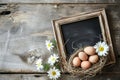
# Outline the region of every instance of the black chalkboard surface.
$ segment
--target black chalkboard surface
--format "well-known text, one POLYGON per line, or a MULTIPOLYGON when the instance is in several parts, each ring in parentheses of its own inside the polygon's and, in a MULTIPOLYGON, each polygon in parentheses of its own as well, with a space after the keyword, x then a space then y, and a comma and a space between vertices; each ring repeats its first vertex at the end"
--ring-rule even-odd
POLYGON ((87 46, 91 46, 96 45, 94 44, 101 40, 102 35, 100 26, 99 17, 96 17, 94 18, 89 19, 76 22, 70 23, 65 24, 61 25, 61 30, 63 37, 64 42, 67 55, 68 56, 70 56, 75 50, 80 48, 83 47, 87 46))

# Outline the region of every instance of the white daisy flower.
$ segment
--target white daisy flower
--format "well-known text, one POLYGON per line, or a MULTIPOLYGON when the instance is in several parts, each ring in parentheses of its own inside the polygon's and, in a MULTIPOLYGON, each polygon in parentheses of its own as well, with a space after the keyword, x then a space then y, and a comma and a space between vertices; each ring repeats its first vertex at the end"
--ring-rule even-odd
POLYGON ((47 72, 50 79, 51 79, 55 80, 59 78, 61 74, 60 75, 60 70, 55 68, 56 67, 52 68, 47 72))
POLYGON ((52 42, 50 40, 46 40, 46 46, 49 51, 51 51, 53 48, 54 47, 52 42))
POLYGON ((37 71, 38 70, 42 70, 43 69, 42 60, 40 57, 36 62, 37 71))
POLYGON ((54 62, 58 62, 58 57, 59 59, 58 55, 54 54, 52 54, 48 59, 48 63, 52 66, 56 63, 54 62))
POLYGON ((101 41, 97 43, 96 44, 94 47, 96 50, 96 54, 97 52, 99 56, 106 56, 107 55, 109 50, 109 46, 104 42, 101 42, 101 41))

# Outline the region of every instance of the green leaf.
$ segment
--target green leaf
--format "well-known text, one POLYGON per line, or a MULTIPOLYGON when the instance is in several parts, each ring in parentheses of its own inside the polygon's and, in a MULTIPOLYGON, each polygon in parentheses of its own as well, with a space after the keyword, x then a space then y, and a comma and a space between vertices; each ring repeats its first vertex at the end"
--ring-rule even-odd
POLYGON ((43 64, 44 68, 44 71, 48 71, 50 69, 50 65, 48 64, 43 64))
POLYGON ((60 69, 60 63, 58 62, 59 63, 55 63, 55 67, 58 69, 60 69))
POLYGON ((55 39, 54 38, 50 40, 52 43, 54 47, 52 52, 54 53, 58 53, 57 47, 57 43, 55 39))
POLYGON ((57 40, 53 39, 51 41, 53 44, 55 48, 56 46, 56 41, 57 40))

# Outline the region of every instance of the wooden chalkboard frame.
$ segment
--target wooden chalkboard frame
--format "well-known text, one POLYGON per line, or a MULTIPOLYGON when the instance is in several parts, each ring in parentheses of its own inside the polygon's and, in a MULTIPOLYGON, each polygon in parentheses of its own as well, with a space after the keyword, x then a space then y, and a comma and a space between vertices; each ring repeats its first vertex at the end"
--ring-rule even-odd
POLYGON ((54 34, 57 41, 57 45, 58 49, 61 59, 61 61, 66 61, 67 59, 65 47, 64 45, 65 45, 63 37, 61 30, 61 25, 75 22, 85 20, 96 17, 99 17, 99 20, 102 33, 103 39, 106 43, 107 42, 110 47, 110 53, 108 57, 108 61, 107 61, 106 65, 112 64, 116 62, 115 58, 114 49, 113 51, 113 46, 112 42, 109 28, 106 15, 105 9, 101 9, 94 11, 90 12, 86 12, 79 15, 68 17, 66 17, 61 19, 55 20, 53 20, 53 24, 54 28, 53 28, 54 30, 54 34))

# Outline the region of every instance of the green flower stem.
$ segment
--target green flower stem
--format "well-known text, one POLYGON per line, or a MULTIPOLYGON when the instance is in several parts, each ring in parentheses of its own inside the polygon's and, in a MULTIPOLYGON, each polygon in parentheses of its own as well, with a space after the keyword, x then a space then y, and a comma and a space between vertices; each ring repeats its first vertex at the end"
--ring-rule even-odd
POLYGON ((50 65, 48 64, 43 64, 44 68, 44 71, 48 71, 50 69, 50 65))

